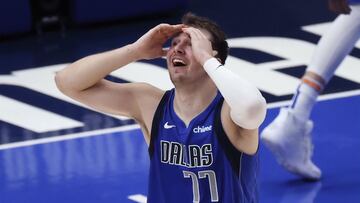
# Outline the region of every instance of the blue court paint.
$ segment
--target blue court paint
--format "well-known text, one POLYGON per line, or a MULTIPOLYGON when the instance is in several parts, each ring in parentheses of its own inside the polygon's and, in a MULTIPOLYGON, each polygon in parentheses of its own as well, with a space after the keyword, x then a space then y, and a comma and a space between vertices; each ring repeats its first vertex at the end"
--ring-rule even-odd
POLYGON ((34 203, 47 202, 87 202, 91 203, 108 202, 132 202, 126 197, 133 194, 146 194, 147 190, 148 159, 147 148, 140 130, 132 130, 132 131, 102 135, 91 137, 19 148, 4 150, 0 150, 0 203, 30 202, 34 203))
MULTIPOLYGON (((324 101, 317 103, 311 117, 315 124, 313 131, 313 139, 315 147, 314 154, 314 162, 321 168, 323 175, 322 181, 316 182, 306 182, 287 172, 276 163, 275 159, 265 147, 261 145, 261 184, 260 193, 262 202, 269 203, 277 203, 281 202, 292 203, 314 203, 359 202, 360 200, 360 164, 360 157, 358 156, 360 144, 360 124, 360 96, 324 101)), ((262 127, 266 126, 274 119, 278 112, 278 109, 270 109, 268 113, 267 117, 262 127)))
MULTIPOLYGON (((147 148, 142 136, 141 131, 138 129, 125 132, 108 134, 59 142, 4 150, 0 150, 0 202, 20 203, 25 202, 35 203, 44 202, 67 202, 71 203, 84 202, 133 202, 127 197, 136 194, 147 195, 147 186, 149 162, 147 148)), ((341 99, 322 101, 316 106, 312 117, 315 121, 314 136, 315 151, 314 156, 315 161, 323 171, 323 179, 318 182, 306 182, 293 175, 286 172, 277 164, 266 148, 261 145, 260 150, 261 163, 260 178, 260 200, 264 203, 315 203, 356 202, 360 201, 360 157, 358 156, 360 141, 358 136, 360 131, 360 96, 341 99)), ((277 114, 278 109, 270 109, 263 126, 267 125, 277 114)))

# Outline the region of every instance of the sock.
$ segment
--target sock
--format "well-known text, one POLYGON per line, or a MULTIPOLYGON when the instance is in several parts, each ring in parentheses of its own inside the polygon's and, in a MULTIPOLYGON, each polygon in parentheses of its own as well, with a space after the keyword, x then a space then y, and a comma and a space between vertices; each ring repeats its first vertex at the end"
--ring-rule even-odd
MULTIPOLYGON (((292 103, 290 107, 297 118, 298 118, 302 121, 306 122, 310 117, 310 115, 315 104, 318 96, 321 91, 322 90, 314 87, 316 86, 320 88, 321 88, 321 86, 313 85, 315 84, 309 85, 309 80, 304 80, 298 87, 296 92, 292 99, 292 103)), ((311 82, 316 83, 313 79, 311 82)))

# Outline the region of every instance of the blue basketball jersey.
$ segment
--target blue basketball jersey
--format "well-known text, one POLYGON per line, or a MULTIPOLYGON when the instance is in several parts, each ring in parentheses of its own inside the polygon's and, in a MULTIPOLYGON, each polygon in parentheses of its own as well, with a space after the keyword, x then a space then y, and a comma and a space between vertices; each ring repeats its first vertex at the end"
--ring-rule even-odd
POLYGON ((157 109, 153 120, 150 145, 149 147, 150 163, 149 185, 148 196, 148 203, 206 203, 214 202, 231 203, 239 203, 258 202, 257 185, 258 161, 258 155, 249 156, 238 151, 230 142, 222 127, 220 117, 221 108, 223 101, 222 95, 219 92, 216 97, 206 109, 192 120, 187 127, 174 111, 173 104, 175 93, 173 89, 165 93, 157 109))

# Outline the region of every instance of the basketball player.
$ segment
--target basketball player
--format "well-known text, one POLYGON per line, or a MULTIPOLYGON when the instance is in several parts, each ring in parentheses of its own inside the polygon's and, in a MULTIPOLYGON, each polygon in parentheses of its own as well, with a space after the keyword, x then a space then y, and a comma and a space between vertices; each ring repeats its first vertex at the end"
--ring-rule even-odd
POLYGON ((176 25, 160 24, 149 31, 135 42, 118 49, 86 57, 68 66, 56 75, 56 82, 59 89, 65 94, 81 102, 104 112, 126 116, 134 118, 140 125, 149 148, 150 160, 150 171, 148 197, 148 203, 223 202, 230 203, 258 202, 257 192, 258 146, 258 128, 265 116, 266 110, 266 103, 258 89, 243 78, 227 69, 224 65, 228 52, 228 47, 224 34, 216 24, 209 20, 189 13, 184 16, 181 24, 176 25), (119 84, 102 79, 113 71, 135 61, 143 59, 153 59, 165 56, 170 76, 175 88, 165 92, 149 84, 143 83, 135 83, 119 84), (172 37, 171 46, 167 51, 163 49, 164 43, 172 37))
POLYGON ((312 152, 313 148, 311 138, 311 133, 313 126, 313 122, 309 119, 312 110, 317 98, 333 75, 339 65, 345 57, 352 49, 360 36, 360 0, 353 0, 348 2, 347 0, 329 0, 329 8, 336 13, 343 13, 336 18, 327 33, 323 36, 319 42, 312 59, 293 97, 291 106, 281 109, 279 114, 271 124, 265 128, 261 134, 261 138, 273 153, 280 165, 289 171, 294 173, 302 177, 316 180, 321 178, 321 170, 311 161, 312 152))

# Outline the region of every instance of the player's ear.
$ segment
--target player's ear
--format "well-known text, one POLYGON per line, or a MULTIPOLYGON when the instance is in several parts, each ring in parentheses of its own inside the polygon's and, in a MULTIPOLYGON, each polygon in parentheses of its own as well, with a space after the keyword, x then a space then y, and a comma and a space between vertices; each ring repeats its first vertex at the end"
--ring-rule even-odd
POLYGON ((216 57, 218 55, 218 51, 214 50, 213 49, 213 53, 212 51, 214 58, 215 56, 217 60, 221 63, 222 63, 222 60, 220 58, 216 57))
POLYGON ((214 50, 213 49, 212 54, 215 58, 216 55, 217 57, 218 51, 214 50))

